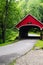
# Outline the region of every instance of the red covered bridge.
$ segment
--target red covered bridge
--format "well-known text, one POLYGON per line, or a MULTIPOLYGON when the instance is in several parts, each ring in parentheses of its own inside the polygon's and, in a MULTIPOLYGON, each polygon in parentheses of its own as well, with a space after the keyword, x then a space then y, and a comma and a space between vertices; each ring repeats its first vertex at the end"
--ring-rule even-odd
POLYGON ((29 29, 33 27, 34 28, 39 28, 41 32, 40 38, 42 39, 42 36, 43 24, 34 17, 31 15, 27 15, 21 22, 16 25, 16 29, 17 27, 19 30, 19 37, 21 38, 25 38, 29 35, 28 34, 29 29))

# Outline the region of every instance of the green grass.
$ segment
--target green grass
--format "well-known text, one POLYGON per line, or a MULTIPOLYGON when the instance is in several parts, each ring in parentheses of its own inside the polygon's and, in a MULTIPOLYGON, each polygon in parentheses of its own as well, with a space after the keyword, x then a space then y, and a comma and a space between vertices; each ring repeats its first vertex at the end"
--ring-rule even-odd
POLYGON ((37 33, 33 32, 29 32, 27 33, 34 34, 40 35, 40 32, 35 32, 37 33))
POLYGON ((35 47, 43 48, 43 40, 38 40, 34 46, 35 47))
POLYGON ((20 40, 17 39, 13 40, 3 43, 0 44, 0 46, 4 46, 10 44, 12 44, 19 41, 20 40))
POLYGON ((8 65, 15 65, 16 64, 16 60, 15 60, 8 65))

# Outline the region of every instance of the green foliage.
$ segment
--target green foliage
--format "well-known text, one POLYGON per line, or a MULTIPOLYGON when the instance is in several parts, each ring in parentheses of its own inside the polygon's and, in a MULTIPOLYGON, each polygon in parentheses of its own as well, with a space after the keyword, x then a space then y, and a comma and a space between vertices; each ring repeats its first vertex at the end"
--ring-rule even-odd
MULTIPOLYGON (((17 0, 8 0, 8 2, 7 5, 6 5, 6 0, 0 0, 0 23, 3 23, 4 24, 4 27, 6 25, 6 30, 5 29, 6 39, 9 41, 9 39, 12 39, 14 35, 15 36, 16 33, 15 33, 15 30, 14 29, 17 23, 19 22, 20 20, 22 20, 26 15, 31 14, 36 17, 37 19, 40 20, 41 22, 43 22, 43 0, 18 0, 18 1, 17 0), (7 16, 5 14, 6 13, 6 7, 5 6, 7 6, 7 16), (13 32, 11 32, 11 29, 13 32), (6 19, 8 19, 6 20, 6 19), (10 29, 10 30, 9 30, 10 29), (11 33, 10 32, 11 32, 11 33), (13 35, 12 35, 13 34, 13 35)), ((1 39, 1 35, 2 35, 2 30, 0 25, 0 39, 1 39)))
POLYGON ((14 41, 15 39, 18 35, 18 31, 15 31, 11 29, 7 29, 6 32, 6 41, 14 41))
POLYGON ((39 11, 41 15, 41 21, 43 24, 43 3, 40 3, 39 11))
POLYGON ((4 13, 3 12, 5 9, 5 0, 0 0, 0 19, 1 17, 4 13))
POLYGON ((7 29, 6 32, 6 39, 5 43, 0 43, 0 46, 2 46, 10 44, 15 42, 19 40, 15 40, 18 35, 18 31, 16 29, 15 31, 11 29, 7 29))
POLYGON ((7 28, 11 28, 16 25, 20 18, 19 15, 19 10, 16 6, 18 5, 13 1, 14 2, 11 1, 8 8, 8 17, 7 28), (17 18, 17 19, 16 20, 16 18, 17 18))

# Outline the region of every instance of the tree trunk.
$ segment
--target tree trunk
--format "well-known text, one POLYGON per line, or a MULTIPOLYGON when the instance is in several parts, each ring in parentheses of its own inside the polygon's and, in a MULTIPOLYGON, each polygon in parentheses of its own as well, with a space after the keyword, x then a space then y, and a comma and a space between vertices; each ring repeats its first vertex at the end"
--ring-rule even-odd
POLYGON ((6 24, 7 20, 8 8, 8 0, 6 0, 5 12, 5 18, 3 22, 2 23, 2 37, 3 43, 5 43, 6 37, 5 39, 6 35, 6 24))
POLYGON ((2 22, 2 38, 4 44, 5 42, 5 26, 2 22))

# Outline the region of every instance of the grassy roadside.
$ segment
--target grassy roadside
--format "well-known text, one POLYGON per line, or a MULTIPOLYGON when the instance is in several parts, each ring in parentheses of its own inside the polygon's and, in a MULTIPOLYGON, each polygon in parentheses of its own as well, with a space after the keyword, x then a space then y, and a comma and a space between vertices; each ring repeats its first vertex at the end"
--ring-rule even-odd
POLYGON ((8 65, 15 65, 16 64, 16 60, 15 60, 8 65))
MULTIPOLYGON (((6 31, 6 42, 4 43, 0 43, 0 46, 4 46, 10 44, 11 44, 18 41, 19 40, 15 40, 19 33, 19 32, 15 30, 16 31, 9 29, 7 30, 6 31)), ((39 40, 35 45, 36 47, 40 46, 41 48, 43 45, 43 41, 39 40)), ((31 34, 36 34, 33 32, 28 32, 31 34)), ((39 33, 35 33, 38 34, 39 36, 39 33)))
POLYGON ((0 44, 0 46, 4 46, 7 45, 12 44, 18 41, 19 40, 12 40, 14 41, 10 41, 0 44))
POLYGON ((34 46, 35 47, 43 48, 43 40, 38 40, 34 46))

